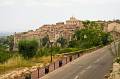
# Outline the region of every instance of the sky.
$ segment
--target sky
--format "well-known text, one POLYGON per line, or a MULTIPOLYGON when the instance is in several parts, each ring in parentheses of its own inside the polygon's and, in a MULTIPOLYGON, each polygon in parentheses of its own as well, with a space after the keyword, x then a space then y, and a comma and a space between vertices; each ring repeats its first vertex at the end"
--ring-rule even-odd
POLYGON ((72 16, 76 17, 77 19, 84 20, 107 20, 120 19, 120 0, 0 0, 0 32, 21 32, 30 30, 39 28, 41 26, 45 24, 53 24, 57 22, 65 21, 65 20, 70 18, 72 16))

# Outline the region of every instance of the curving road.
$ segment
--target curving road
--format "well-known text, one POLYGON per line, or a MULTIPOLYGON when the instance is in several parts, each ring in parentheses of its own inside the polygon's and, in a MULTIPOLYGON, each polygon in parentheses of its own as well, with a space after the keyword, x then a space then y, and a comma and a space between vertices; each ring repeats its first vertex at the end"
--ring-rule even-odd
POLYGON ((67 64, 60 68, 59 68, 56 70, 52 72, 51 72, 43 77, 39 79, 104 79, 104 76, 108 71, 112 65, 112 62, 113 58, 111 54, 109 48, 108 50, 108 46, 105 47, 100 49, 99 49, 91 53, 87 53, 89 54, 84 55, 77 59, 67 64))

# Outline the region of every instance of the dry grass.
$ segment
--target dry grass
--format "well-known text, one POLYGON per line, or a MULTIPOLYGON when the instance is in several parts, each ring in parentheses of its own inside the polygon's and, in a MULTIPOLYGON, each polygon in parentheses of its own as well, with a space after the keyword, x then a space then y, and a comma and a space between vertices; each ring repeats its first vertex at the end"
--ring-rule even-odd
MULTIPOLYGON (((12 71, 14 70, 18 71, 17 70, 27 67, 31 67, 37 65, 43 64, 47 64, 51 62, 51 57, 50 56, 36 57, 31 58, 33 59, 27 60, 26 60, 22 57, 18 55, 16 56, 14 56, 8 60, 8 61, 3 64, 0 64, 0 74, 4 74, 12 71)), ((53 56, 53 61, 55 61, 61 58, 63 56, 61 55, 59 56, 53 56)))
POLYGON ((0 64, 0 74, 2 74, 10 71, 13 70, 24 67, 31 67, 32 65, 32 63, 31 62, 24 59, 20 56, 13 56, 13 57, 8 60, 8 61, 3 64, 0 64))

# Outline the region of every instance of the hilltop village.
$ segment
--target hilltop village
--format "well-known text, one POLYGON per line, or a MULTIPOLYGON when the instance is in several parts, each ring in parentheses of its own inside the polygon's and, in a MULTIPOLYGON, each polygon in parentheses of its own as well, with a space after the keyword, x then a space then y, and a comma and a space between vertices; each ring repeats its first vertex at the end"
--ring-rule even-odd
MULTIPOLYGON (((29 30, 28 32, 15 33, 14 36, 14 46, 16 47, 19 41, 19 40, 24 39, 34 39, 38 40, 38 41, 46 36, 48 36, 50 41, 51 42, 55 42, 58 38, 63 37, 68 40, 71 40, 72 36, 73 35, 75 30, 77 29, 81 29, 85 28, 83 23, 84 22, 80 20, 75 18, 76 17, 70 17, 70 19, 65 21, 66 22, 59 22, 55 24, 50 24, 44 25, 40 27, 34 31, 33 30, 29 30)), ((96 21, 96 23, 97 23, 101 25, 102 25, 103 31, 108 32, 112 31, 114 27, 116 27, 118 32, 120 31, 119 26, 120 28, 120 23, 119 23, 115 21, 96 21)))

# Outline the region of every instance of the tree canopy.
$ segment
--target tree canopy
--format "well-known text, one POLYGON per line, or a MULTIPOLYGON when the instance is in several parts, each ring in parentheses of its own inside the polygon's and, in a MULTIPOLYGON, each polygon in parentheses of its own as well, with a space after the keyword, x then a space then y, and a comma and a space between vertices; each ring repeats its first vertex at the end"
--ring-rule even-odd
POLYGON ((86 29, 76 30, 74 36, 74 40, 73 40, 69 43, 73 43, 68 45, 70 45, 74 44, 75 47, 75 45, 81 48, 89 48, 95 46, 102 45, 106 45, 109 41, 109 35, 111 35, 100 30, 94 29, 87 29, 89 28, 86 29))
POLYGON ((49 36, 48 35, 46 36, 45 37, 41 39, 41 44, 43 47, 47 46, 48 48, 49 44, 50 40, 49 41, 49 36))
POLYGON ((100 29, 98 30, 103 30, 103 28, 102 24, 96 23, 98 22, 93 21, 85 20, 87 21, 83 21, 83 24, 85 28, 90 29, 98 29, 96 30, 100 29))
POLYGON ((65 38, 61 37, 57 39, 57 43, 60 43, 62 48, 63 47, 64 47, 67 42, 67 40, 65 38))
POLYGON ((23 40, 19 41, 18 47, 20 54, 22 54, 23 57, 28 59, 32 57, 36 54, 38 47, 38 42, 35 40, 23 40))

